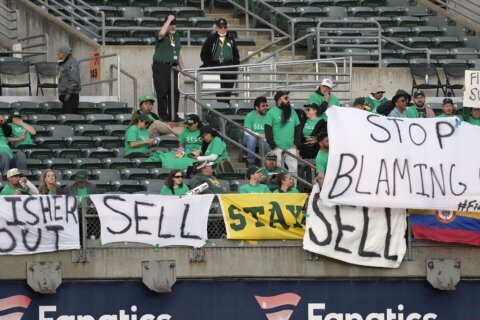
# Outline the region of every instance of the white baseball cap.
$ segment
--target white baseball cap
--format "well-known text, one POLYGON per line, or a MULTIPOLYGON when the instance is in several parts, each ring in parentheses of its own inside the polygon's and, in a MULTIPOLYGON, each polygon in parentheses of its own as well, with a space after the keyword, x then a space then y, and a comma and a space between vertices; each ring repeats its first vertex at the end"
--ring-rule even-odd
POLYGON ((7 178, 14 177, 12 176, 22 175, 20 171, 16 168, 13 168, 7 171, 7 178))
POLYGON ((326 78, 322 80, 321 86, 326 86, 330 88, 333 88, 335 86, 332 80, 327 78, 326 78))

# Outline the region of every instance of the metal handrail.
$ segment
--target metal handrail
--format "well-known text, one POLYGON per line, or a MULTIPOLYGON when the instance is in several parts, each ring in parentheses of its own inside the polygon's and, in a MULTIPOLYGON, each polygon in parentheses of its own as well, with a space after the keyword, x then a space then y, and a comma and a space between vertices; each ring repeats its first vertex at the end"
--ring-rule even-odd
MULTIPOLYGON (((112 79, 114 69, 120 70, 120 73, 126 76, 132 80, 133 82, 133 99, 134 103, 139 100, 137 100, 138 92, 137 94, 138 87, 138 83, 137 78, 128 72, 123 69, 119 69, 117 65, 111 63, 109 73, 109 78, 112 79)), ((109 86, 109 95, 111 96, 113 93, 113 81, 110 81, 109 86)))
POLYGON ((81 86, 86 86, 99 84, 104 83, 109 83, 116 80, 117 82, 117 90, 119 98, 121 95, 121 77, 120 79, 121 72, 120 74, 121 67, 120 62, 120 58, 119 54, 115 53, 111 53, 113 54, 102 55, 97 57, 90 57, 78 60, 79 64, 90 61, 100 59, 105 59, 111 57, 116 57, 117 59, 117 66, 119 66, 117 70, 117 78, 115 79, 99 80, 93 81, 86 83, 82 83, 81 86))
POLYGON ((417 51, 426 52, 427 59, 427 63, 430 63, 431 49, 429 48, 411 48, 404 45, 394 40, 384 36, 381 37, 381 39, 394 44, 404 49, 411 51, 417 51))
POLYGON ((466 15, 459 10, 459 8, 462 8, 477 16, 480 15, 480 6, 477 1, 468 0, 460 1, 452 0, 448 1, 440 0, 431 0, 433 4, 442 6, 449 10, 446 11, 451 11, 472 23, 477 25, 477 30, 480 30, 480 25, 478 21, 466 15), (465 3, 467 3, 471 6, 466 6, 465 3), (473 8, 478 9, 473 11, 473 8))

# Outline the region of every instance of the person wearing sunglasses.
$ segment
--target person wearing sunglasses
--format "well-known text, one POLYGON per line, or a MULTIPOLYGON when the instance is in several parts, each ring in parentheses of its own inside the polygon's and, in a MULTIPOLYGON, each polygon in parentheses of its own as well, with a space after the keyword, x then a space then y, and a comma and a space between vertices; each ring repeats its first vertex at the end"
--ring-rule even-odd
POLYGON ((164 185, 162 187, 160 191, 161 196, 162 195, 183 195, 189 191, 189 187, 185 184, 183 182, 183 172, 177 169, 173 169, 169 174, 164 185))
POLYGON ((370 112, 376 112, 377 107, 383 103, 387 102, 389 100, 384 96, 385 92, 385 91, 381 85, 374 85, 371 90, 371 92, 369 96, 365 97, 364 105, 368 107, 370 112))
POLYGON ((407 107, 411 100, 411 96, 405 90, 400 89, 396 93, 391 100, 384 103, 377 107, 377 113, 391 117, 400 118, 407 118, 408 116, 407 111, 407 107))

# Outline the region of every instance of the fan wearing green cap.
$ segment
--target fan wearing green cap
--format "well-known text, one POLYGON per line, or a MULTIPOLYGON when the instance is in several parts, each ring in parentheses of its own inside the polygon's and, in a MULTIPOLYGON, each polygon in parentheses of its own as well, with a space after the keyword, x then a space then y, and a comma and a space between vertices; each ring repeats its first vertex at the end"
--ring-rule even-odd
POLYGON ((21 170, 27 169, 26 158, 25 152, 19 150, 14 154, 11 148, 7 139, 11 137, 12 133, 12 129, 10 125, 6 122, 4 116, 0 114, 0 173, 4 174, 11 168, 15 167, 21 170))
POLYGON ((183 69, 184 66, 180 51, 181 47, 180 35, 176 30, 176 20, 174 15, 170 15, 164 18, 162 27, 158 33, 154 52, 152 68, 154 86, 159 103, 159 115, 163 121, 179 121, 178 114, 179 95, 178 84, 178 72, 174 70, 173 74, 174 80, 171 79, 171 71, 173 67, 177 67, 183 69), (171 85, 172 81, 174 85, 174 97, 171 96, 171 85), (174 109, 172 113, 171 106, 172 98, 174 103, 174 109))
POLYGON ((32 137, 36 135, 36 130, 31 126, 27 124, 23 121, 21 113, 16 110, 10 114, 9 119, 9 124, 12 128, 12 132, 11 137, 7 138, 14 148, 20 149, 36 147, 32 137))
POLYGON ((58 64, 60 68, 58 78, 58 85, 59 99, 62 103, 63 113, 70 114, 74 114, 78 113, 79 98, 79 94, 81 90, 81 86, 79 64, 72 55, 72 49, 68 46, 64 45, 59 48, 57 56, 58 56, 58 64))
POLYGON ((125 158, 137 158, 146 157, 148 152, 149 147, 154 143, 154 139, 149 138, 149 133, 147 128, 149 121, 147 115, 143 114, 133 119, 132 117, 132 123, 126 131, 125 136, 125 158))
POLYGON ((158 115, 152 112, 155 101, 155 99, 149 95, 145 95, 140 97, 139 102, 139 109, 133 113, 132 118, 132 122, 142 114, 147 116, 149 124, 148 129, 149 134, 150 138, 155 138, 159 136, 166 135, 177 135, 168 124, 162 121, 158 115))

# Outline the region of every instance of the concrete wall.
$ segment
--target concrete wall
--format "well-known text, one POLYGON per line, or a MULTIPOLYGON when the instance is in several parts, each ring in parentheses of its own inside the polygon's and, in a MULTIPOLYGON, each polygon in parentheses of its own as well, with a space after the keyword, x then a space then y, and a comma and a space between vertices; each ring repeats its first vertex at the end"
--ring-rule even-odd
POLYGON ((260 241, 255 246, 238 241, 216 240, 217 245, 205 247, 205 262, 192 262, 189 258, 191 248, 177 247, 160 248, 133 246, 121 248, 107 248, 89 249, 90 260, 84 263, 73 263, 71 251, 17 256, 1 256, 2 266, 0 270, 0 280, 26 279, 26 265, 28 261, 60 261, 62 266, 62 276, 64 281, 76 279, 80 280, 111 279, 141 279, 141 262, 153 260, 175 260, 177 277, 194 279, 209 278, 288 278, 307 279, 330 278, 426 278, 426 259, 460 259, 462 278, 480 279, 480 271, 477 265, 480 258, 480 251, 469 247, 449 246, 439 244, 413 248, 413 261, 403 261, 398 269, 372 268, 352 265, 321 256, 317 256, 315 261, 305 260, 306 252, 302 248, 301 241, 270 241, 270 245, 264 241, 260 241))

